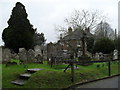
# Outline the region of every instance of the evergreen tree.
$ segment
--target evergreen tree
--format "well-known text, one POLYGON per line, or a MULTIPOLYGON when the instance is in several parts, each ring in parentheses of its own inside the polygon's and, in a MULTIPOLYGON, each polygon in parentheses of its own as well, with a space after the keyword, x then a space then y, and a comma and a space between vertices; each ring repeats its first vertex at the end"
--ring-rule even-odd
POLYGON ((5 46, 5 47, 9 48, 16 52, 18 52, 19 48, 24 48, 28 50, 29 49, 33 47, 34 43, 34 38, 33 38, 35 33, 35 29, 33 29, 33 26, 32 26, 27 18, 28 15, 27 14, 25 8, 25 6, 19 2, 17 2, 15 7, 14 7, 12 11, 12 15, 11 15, 9 20, 8 21, 8 27, 3 30, 2 37, 3 42, 4 40, 5 46))
POLYGON ((35 32, 34 39, 34 46, 37 45, 44 45, 45 41, 46 41, 43 33, 39 33, 35 32))
POLYGON ((115 46, 115 47, 119 52, 120 50, 120 37, 119 37, 114 40, 115 46))
POLYGON ((115 47, 114 42, 111 40, 107 38, 101 38, 97 40, 96 41, 94 47, 93 46, 94 53, 99 52, 101 52, 105 54, 108 54, 114 51, 115 47))

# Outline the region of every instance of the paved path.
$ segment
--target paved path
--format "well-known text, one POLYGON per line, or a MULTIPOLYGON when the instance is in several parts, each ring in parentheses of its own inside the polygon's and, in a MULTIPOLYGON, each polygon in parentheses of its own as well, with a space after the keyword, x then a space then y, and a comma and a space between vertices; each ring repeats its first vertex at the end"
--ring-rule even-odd
POLYGON ((118 88, 119 87, 120 89, 120 76, 115 76, 117 77, 114 77, 107 79, 97 81, 89 83, 82 85, 81 85, 75 88, 118 88))

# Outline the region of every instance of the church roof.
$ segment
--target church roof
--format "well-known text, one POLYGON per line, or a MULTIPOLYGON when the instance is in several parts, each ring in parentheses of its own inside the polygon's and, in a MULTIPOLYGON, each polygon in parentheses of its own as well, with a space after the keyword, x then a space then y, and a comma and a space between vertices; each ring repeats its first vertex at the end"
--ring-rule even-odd
POLYGON ((85 31, 77 29, 77 30, 74 31, 68 35, 67 34, 64 38, 63 36, 63 40, 71 40, 80 39, 84 36, 82 35, 86 35, 87 38, 92 37, 94 37, 94 35, 87 31, 85 31))

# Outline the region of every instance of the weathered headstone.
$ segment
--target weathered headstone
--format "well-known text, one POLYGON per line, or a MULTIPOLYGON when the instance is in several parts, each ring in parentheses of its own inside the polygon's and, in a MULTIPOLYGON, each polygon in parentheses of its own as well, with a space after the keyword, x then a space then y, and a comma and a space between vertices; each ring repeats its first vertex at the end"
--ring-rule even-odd
POLYGON ((34 58, 36 58, 35 62, 38 63, 43 64, 43 59, 41 55, 39 54, 34 58))
POLYGON ((95 57, 96 60, 100 60, 99 53, 97 53, 96 52, 95 57))
POLYGON ((4 62, 9 61, 11 58, 11 53, 10 49, 7 48, 3 49, 2 56, 3 63, 4 62))
POLYGON ((103 60, 104 58, 103 53, 101 52, 99 52, 99 56, 100 60, 103 60))
POLYGON ((19 59, 24 62, 27 62, 27 50, 26 52, 25 48, 20 48, 19 51, 18 56, 19 54, 19 59))
POLYGON ((28 51, 28 55, 27 55, 29 63, 30 62, 34 62, 35 60, 35 54, 34 50, 30 49, 28 51))
POLYGON ((14 59, 19 59, 19 56, 15 53, 13 54, 12 54, 11 58, 14 59))
POLYGON ((113 59, 118 59, 118 50, 116 48, 113 53, 113 59))
POLYGON ((39 53, 42 57, 41 46, 37 45, 34 47, 35 55, 36 57, 39 53))
POLYGON ((87 51, 86 54, 88 57, 92 58, 92 54, 91 53, 87 51))

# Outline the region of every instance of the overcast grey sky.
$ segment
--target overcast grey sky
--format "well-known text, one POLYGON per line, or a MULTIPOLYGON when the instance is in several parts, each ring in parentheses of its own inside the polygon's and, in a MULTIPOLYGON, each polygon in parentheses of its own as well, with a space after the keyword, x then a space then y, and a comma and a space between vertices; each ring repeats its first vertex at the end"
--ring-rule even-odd
MULTIPOLYGON (((28 18, 30 21, 30 23, 35 27, 33 28, 37 28, 38 32, 42 32, 44 33, 47 40, 47 42, 53 42, 57 41, 57 38, 54 26, 57 25, 64 25, 64 21, 65 17, 67 17, 75 10, 88 10, 92 11, 93 10, 97 10, 101 12, 107 17, 107 21, 111 26, 113 29, 118 28, 118 1, 120 0, 0 0, 0 37, 1 37, 2 37, 2 33, 3 29, 7 27, 8 26, 7 22, 10 17, 11 13, 12 10, 15 5, 15 3, 19 1, 20 2, 24 5, 25 5, 26 10, 28 14, 28 18)), ((1 45, 3 45, 2 39, 0 38, 0 46, 1 45)))

